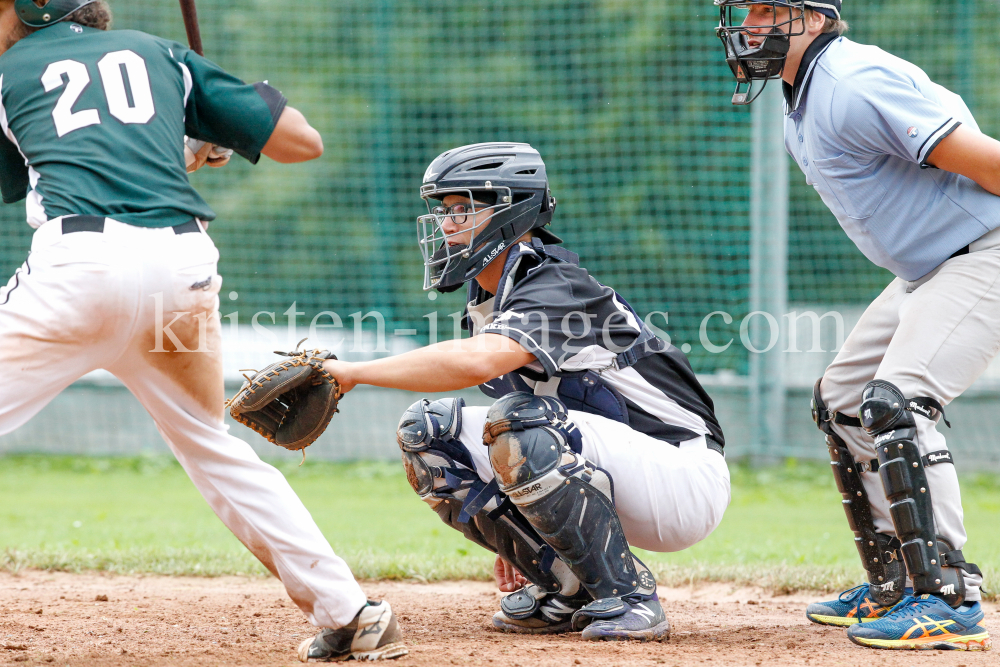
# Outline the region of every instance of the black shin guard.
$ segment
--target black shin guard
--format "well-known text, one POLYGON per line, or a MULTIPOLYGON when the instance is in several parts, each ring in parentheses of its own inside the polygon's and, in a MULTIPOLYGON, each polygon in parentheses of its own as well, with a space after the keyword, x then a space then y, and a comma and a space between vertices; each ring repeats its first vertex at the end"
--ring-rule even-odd
POLYGON ((613 504, 612 480, 609 474, 588 462, 573 449, 579 437, 562 404, 556 399, 519 392, 505 396, 496 402, 488 414, 484 439, 489 444, 491 464, 501 489, 546 542, 570 568, 590 595, 596 599, 633 595, 650 596, 655 593, 655 582, 650 572, 631 552, 613 504))
POLYGON ((891 606, 901 599, 905 587, 906 573, 899 551, 900 541, 894 537, 876 532, 869 499, 863 483, 860 468, 849 452, 846 442, 832 429, 831 422, 836 417, 830 414, 820 394, 820 379, 814 386, 812 409, 813 418, 820 430, 825 434, 836 484, 843 498, 842 502, 863 566, 867 573, 872 596, 880 605, 891 606))
MULTIPOLYGON (((906 399, 894 384, 875 379, 865 386, 860 415, 864 429, 874 437, 879 464, 879 472, 886 495, 890 502, 890 513, 896 532, 902 542, 901 551, 916 594, 930 593, 937 595, 953 606, 958 607, 965 599, 965 585, 963 571, 978 572, 976 565, 965 563, 963 555, 938 536, 935 526, 931 494, 922 458, 915 441, 916 423, 908 406, 915 401, 906 399)), ((918 404, 926 410, 926 401, 918 404)))
POLYGON ((573 595, 579 590, 579 583, 552 550, 511 503, 500 496, 497 486, 483 483, 476 473, 468 453, 458 439, 461 429, 461 399, 444 399, 432 402, 423 400, 416 403, 403 415, 396 435, 408 481, 417 494, 430 506, 444 523, 457 530, 471 541, 501 556, 530 581, 547 591, 573 595))

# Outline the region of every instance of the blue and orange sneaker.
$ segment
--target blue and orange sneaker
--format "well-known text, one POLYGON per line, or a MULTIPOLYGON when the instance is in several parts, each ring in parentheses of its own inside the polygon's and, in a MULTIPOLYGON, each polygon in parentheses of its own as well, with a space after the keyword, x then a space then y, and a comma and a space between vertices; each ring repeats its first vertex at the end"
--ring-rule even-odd
MULTIPOLYGON (((846 590, 840 594, 836 600, 814 603, 808 606, 806 612, 807 618, 811 621, 818 624, 844 627, 876 620, 882 617, 889 612, 892 606, 884 606, 875 601, 871 595, 869 584, 866 583, 846 590)), ((912 593, 912 589, 905 589, 904 595, 912 593)))
POLYGON ((847 633, 852 642, 866 647, 890 649, 984 650, 991 649, 991 642, 988 632, 981 623, 984 617, 980 602, 968 603, 957 609, 951 607, 940 598, 933 595, 923 594, 918 596, 906 596, 887 614, 880 619, 850 627, 847 633))

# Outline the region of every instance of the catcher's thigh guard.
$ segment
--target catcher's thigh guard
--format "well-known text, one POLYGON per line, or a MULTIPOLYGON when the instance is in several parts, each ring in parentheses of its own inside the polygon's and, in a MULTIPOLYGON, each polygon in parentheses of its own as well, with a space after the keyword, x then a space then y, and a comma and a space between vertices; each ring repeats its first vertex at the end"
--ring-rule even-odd
POLYGON ((415 491, 438 515, 443 522, 462 533, 466 538, 499 555, 513 565, 530 581, 548 591, 572 595, 579 589, 579 582, 512 504, 504 499, 496 483, 485 484, 476 472, 473 461, 460 440, 463 399, 448 398, 435 401, 421 400, 411 406, 403 415, 397 431, 397 438, 408 480, 415 491))
POLYGON ((890 502, 890 515, 898 537, 902 543, 900 550, 917 594, 934 593, 953 606, 959 606, 965 599, 965 584, 962 570, 978 575, 979 569, 975 564, 966 563, 961 550, 955 550, 936 533, 931 494, 924 466, 931 463, 920 455, 915 439, 916 429, 913 410, 929 418, 935 415, 928 410, 926 399, 906 399, 895 385, 882 379, 868 382, 863 392, 860 418, 865 429, 874 438, 879 464, 879 472, 886 495, 890 502))
POLYGON ((814 386, 812 406, 813 418, 819 428, 825 435, 836 484, 843 498, 842 502, 863 566, 867 573, 872 595, 879 604, 890 607, 901 599, 905 586, 906 572, 898 549, 900 545, 898 538, 876 532, 869 499, 861 477, 863 470, 850 454, 846 442, 833 430, 831 422, 836 420, 843 425, 861 427, 857 419, 831 413, 827 408, 820 393, 821 378, 814 386))
POLYGON ((500 488, 579 579, 589 594, 596 599, 634 595, 653 595, 656 582, 647 568, 632 555, 613 504, 613 483, 609 474, 586 460, 579 453, 579 434, 559 399, 516 391, 498 400, 489 410, 483 437, 488 444, 491 464, 500 488))

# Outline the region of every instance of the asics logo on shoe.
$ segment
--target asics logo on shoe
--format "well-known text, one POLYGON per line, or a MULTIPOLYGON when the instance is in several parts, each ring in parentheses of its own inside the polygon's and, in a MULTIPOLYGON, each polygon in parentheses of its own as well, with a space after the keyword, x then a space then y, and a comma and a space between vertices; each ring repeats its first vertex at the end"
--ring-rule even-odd
POLYGON ((862 609, 866 612, 866 616, 876 616, 880 615, 878 612, 881 606, 876 604, 866 597, 863 602, 858 605, 858 610, 862 610, 862 609))
POLYGON ((957 624, 955 621, 946 619, 942 620, 938 620, 926 615, 920 618, 912 619, 913 626, 900 638, 903 640, 932 637, 945 634, 951 634, 948 628, 957 624))

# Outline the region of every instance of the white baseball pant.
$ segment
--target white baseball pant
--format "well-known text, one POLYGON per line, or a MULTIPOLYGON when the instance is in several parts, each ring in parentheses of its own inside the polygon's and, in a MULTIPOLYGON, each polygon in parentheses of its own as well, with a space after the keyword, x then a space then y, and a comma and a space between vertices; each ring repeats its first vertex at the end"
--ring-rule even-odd
POLYGON ((259 459, 248 444, 229 434, 223 419, 224 395, 218 298, 222 278, 217 273, 218 250, 205 232, 178 234, 171 228, 141 228, 106 219, 103 232, 63 233, 60 217, 36 229, 29 258, 0 292, 0 369, 5 380, 0 386, 0 434, 11 432, 33 417, 58 393, 89 371, 105 368, 121 380, 147 409, 175 456, 220 519, 285 586, 289 595, 315 626, 336 628, 348 624, 367 601, 346 563, 336 555, 295 493, 277 470, 259 459))
MULTIPOLYGON (((718 452, 708 449, 703 436, 682 443, 677 447, 639 432, 624 424, 597 415, 571 410, 568 415, 581 431, 584 458, 610 473, 614 484, 614 502, 625 534, 631 546, 658 552, 671 552, 683 550, 706 538, 719 524, 730 501, 730 475, 724 458, 718 452)), ((462 413, 461 442, 471 455, 479 478, 488 483, 494 476, 482 435, 488 407, 464 407, 462 413)))
MULTIPOLYGON (((866 310, 832 364, 826 369, 820 391, 828 409, 856 416, 865 384, 876 378, 894 383, 906 397, 928 396, 947 406, 980 376, 1000 350, 1000 230, 994 230, 970 245, 970 253, 949 259, 921 279, 909 282, 896 277, 866 310)), ((958 550, 967 543, 958 478, 953 464, 941 464, 926 467, 937 532, 958 550)), ((862 475, 879 532, 895 536, 887 500, 877 471, 862 475)), ((862 429, 833 424, 835 431, 845 440, 854 459, 867 461, 876 458, 873 442, 862 429)), ((922 455, 947 449, 945 438, 934 422, 914 413, 918 433, 916 443, 922 455)), ((981 576, 965 574, 968 601, 980 600, 981 576)))

